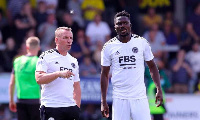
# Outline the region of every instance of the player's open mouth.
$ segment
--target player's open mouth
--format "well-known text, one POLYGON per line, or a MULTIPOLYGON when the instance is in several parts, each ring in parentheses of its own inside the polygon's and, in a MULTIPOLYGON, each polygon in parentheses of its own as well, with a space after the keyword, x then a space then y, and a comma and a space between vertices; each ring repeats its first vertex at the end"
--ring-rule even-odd
POLYGON ((125 29, 121 30, 121 33, 126 33, 126 31, 128 30, 125 29))

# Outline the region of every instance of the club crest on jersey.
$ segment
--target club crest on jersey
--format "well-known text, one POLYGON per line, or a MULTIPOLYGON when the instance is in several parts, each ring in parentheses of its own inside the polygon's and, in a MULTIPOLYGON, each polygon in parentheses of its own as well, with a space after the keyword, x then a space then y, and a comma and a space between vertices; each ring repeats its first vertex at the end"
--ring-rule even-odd
POLYGON ((51 117, 47 120, 56 120, 52 117, 51 117))
POLYGON ((132 49, 133 53, 138 53, 138 48, 137 47, 133 47, 132 49))
POLYGON ((73 63, 71 63, 72 67, 75 68, 75 64, 73 63))

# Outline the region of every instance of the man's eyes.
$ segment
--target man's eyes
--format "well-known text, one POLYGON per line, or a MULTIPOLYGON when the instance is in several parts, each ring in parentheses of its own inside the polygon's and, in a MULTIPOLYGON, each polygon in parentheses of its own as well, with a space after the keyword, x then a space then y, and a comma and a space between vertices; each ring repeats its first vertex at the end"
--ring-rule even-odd
POLYGON ((115 23, 118 25, 123 25, 121 24, 127 25, 129 23, 126 22, 122 22, 124 23, 115 23))
POLYGON ((63 39, 73 39, 73 37, 63 37, 63 39))

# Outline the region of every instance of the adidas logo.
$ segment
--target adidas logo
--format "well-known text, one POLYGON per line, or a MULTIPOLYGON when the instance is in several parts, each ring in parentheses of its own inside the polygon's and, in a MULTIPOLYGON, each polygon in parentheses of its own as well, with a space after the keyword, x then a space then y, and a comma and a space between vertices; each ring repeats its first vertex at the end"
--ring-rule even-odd
POLYGON ((120 54, 118 50, 115 54, 115 55, 119 55, 120 54))
POLYGON ((60 64, 57 62, 55 62, 55 64, 60 64))

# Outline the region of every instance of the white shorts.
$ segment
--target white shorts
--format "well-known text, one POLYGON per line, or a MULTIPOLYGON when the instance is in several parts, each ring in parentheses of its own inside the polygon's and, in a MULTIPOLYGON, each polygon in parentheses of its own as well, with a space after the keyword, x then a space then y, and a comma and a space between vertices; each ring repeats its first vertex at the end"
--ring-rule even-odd
POLYGON ((147 98, 141 99, 123 99, 115 98, 113 99, 112 114, 112 120, 132 120, 130 119, 135 120, 151 120, 150 112, 149 107, 148 99, 147 98))

